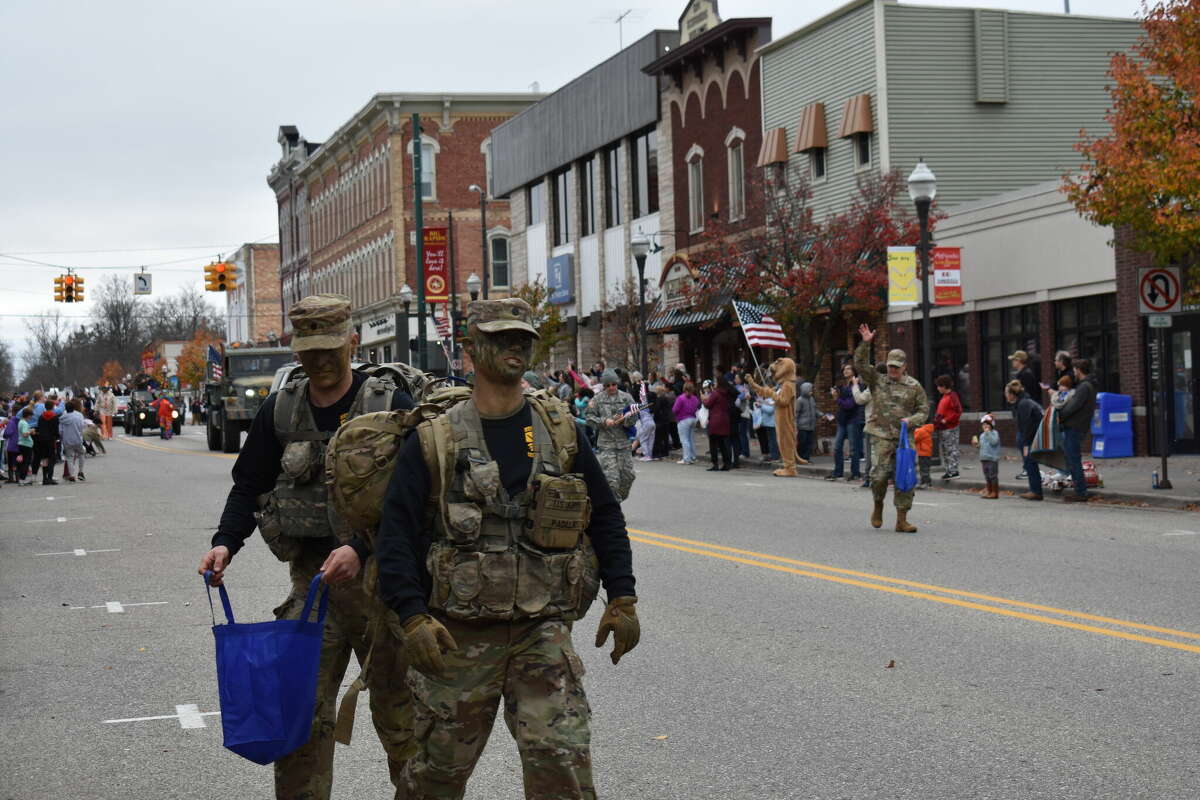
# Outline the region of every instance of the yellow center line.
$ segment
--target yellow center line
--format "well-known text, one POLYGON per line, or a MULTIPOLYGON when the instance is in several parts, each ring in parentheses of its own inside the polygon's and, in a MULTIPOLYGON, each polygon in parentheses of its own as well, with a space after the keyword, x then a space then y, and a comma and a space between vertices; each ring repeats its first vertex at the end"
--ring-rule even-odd
MULTIPOLYGON (((991 606, 950 597, 942 596, 858 580, 837 575, 799 569, 791 567, 672 543, 635 535, 630 535, 631 540, 655 546, 817 579, 965 608, 1076 630, 1196 653, 1200 653, 1200 646, 1043 616, 1001 607, 991 606)), ((1137 626, 1137 623, 1113 621, 1117 624, 1137 626)), ((1196 637, 1195 634, 1180 632, 1183 636, 1196 637)), ((630 533, 646 533, 632 529, 630 533)), ((719 548, 736 552, 735 548, 719 548)), ((843 572, 855 573, 848 570, 836 570, 843 572)), ((648 534, 652 536, 662 536, 658 534, 648 534)), ((1076 612, 1058 612, 1071 614, 1076 612)))
POLYGON ((1200 639, 1200 634, 1075 611, 935 585, 804 561, 651 532, 633 529, 628 529, 633 533, 710 549, 723 551, 851 576, 976 599, 1115 625, 1154 632, 1183 638, 1200 639))
POLYGON ((125 438, 119 439, 114 438, 112 441, 143 449, 171 454, 176 454, 206 456, 228 459, 236 459, 236 454, 228 454, 204 451, 181 450, 125 438))

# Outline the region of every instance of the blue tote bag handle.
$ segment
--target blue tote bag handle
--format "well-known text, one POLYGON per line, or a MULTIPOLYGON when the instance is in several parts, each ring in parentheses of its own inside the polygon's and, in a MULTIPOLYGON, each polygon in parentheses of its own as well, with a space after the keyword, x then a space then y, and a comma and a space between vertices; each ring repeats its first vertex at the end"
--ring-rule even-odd
MULTIPOLYGON (((308 621, 316 594, 321 588, 321 580, 324 572, 319 572, 312 580, 300 620, 308 621)), ((226 619, 228 624, 234 624, 235 620, 228 594, 226 587, 222 584, 217 587, 226 619)), ((209 570, 204 573, 204 579, 210 605, 210 611, 214 625, 218 624, 215 617, 215 608, 212 601, 211 592, 212 586, 210 582, 214 571, 209 570)), ((328 605, 328 589, 322 593, 318 611, 317 625, 323 625, 326 616, 328 605)))

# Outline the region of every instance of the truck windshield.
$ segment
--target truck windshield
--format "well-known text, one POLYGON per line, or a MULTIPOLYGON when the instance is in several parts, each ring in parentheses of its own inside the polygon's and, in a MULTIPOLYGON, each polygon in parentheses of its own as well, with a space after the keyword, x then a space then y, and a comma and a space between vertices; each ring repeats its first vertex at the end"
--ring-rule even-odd
POLYGON ((243 355, 230 355, 228 358, 230 378, 264 375, 272 375, 279 368, 292 361, 292 354, 287 351, 273 354, 243 355))

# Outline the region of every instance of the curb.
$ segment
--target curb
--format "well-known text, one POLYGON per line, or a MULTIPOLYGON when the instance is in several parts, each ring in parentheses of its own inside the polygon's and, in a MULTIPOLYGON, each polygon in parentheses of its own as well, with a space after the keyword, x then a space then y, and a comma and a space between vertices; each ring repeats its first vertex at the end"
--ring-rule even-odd
MULTIPOLYGON (((1191 511, 1200 511, 1200 497, 1182 497, 1175 495, 1101 490, 1097 491, 1093 490, 1094 501, 1103 504, 1113 504, 1130 505, 1139 507, 1191 511)), ((976 492, 984 487, 984 482, 979 480, 955 478, 950 485, 935 483, 932 491, 967 493, 970 489, 976 492)), ((799 476, 810 479, 822 479, 830 471, 826 467, 810 465, 797 465, 796 469, 799 476)), ((749 468, 760 471, 772 471, 778 468, 779 462, 763 464, 752 458, 748 459, 743 458, 741 462, 749 468)), ((1002 482, 1000 486, 1002 494, 1008 491, 1013 498, 1028 487, 1021 485, 1007 485, 1002 482)), ((1047 493, 1047 501, 1057 496, 1047 493)))

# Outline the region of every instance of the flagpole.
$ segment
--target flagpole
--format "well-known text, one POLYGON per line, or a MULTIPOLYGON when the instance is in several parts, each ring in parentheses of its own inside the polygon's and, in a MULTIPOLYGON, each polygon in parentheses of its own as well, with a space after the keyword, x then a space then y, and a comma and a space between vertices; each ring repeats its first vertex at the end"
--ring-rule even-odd
POLYGON ((748 336, 735 300, 730 300, 739 323, 739 328, 742 330, 743 336, 747 343, 753 362, 754 360, 756 374, 761 375, 761 367, 758 362, 755 354, 753 345, 750 342, 748 336))

